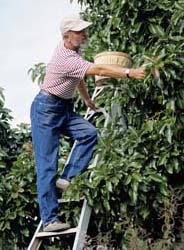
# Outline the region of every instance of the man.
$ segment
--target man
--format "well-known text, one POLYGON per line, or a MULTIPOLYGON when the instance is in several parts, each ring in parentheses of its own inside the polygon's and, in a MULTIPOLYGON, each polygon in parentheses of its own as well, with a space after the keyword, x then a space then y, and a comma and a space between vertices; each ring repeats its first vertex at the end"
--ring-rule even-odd
POLYGON ((141 79, 145 78, 145 72, 142 68, 134 69, 125 69, 117 66, 109 65, 98 65, 87 61, 82 58, 79 51, 80 47, 86 44, 87 38, 86 29, 92 24, 77 17, 69 17, 62 20, 60 28, 63 37, 64 45, 60 43, 55 50, 51 60, 47 67, 45 78, 40 91, 33 101, 31 108, 31 117, 32 135, 35 154, 37 177, 37 185, 40 214, 43 224, 43 231, 55 231, 67 229, 71 226, 67 223, 61 222, 58 215, 58 204, 56 190, 56 186, 62 190, 66 189, 70 184, 71 180, 86 169, 93 153, 93 149, 97 142, 97 132, 94 126, 74 112, 73 107, 73 96, 76 89, 78 89, 86 105, 93 110, 97 109, 94 103, 89 96, 83 80, 85 76, 94 75, 98 75, 114 77, 127 77, 141 79), (60 179, 56 181, 56 177, 58 165, 58 158, 59 140, 61 135, 66 135, 77 141, 73 149, 62 173, 60 179))

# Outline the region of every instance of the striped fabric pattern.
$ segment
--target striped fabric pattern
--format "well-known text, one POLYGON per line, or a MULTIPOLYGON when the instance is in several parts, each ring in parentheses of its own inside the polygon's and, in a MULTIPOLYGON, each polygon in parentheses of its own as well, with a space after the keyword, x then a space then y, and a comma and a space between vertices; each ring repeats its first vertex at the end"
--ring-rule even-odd
POLYGON ((84 79, 86 71, 92 63, 83 59, 81 56, 80 52, 77 52, 66 48, 60 43, 56 48, 51 59, 51 60, 47 66, 46 71, 46 73, 43 84, 42 83, 41 89, 42 89, 49 93, 53 94, 62 98, 67 99, 73 98, 76 87, 81 80, 84 79))

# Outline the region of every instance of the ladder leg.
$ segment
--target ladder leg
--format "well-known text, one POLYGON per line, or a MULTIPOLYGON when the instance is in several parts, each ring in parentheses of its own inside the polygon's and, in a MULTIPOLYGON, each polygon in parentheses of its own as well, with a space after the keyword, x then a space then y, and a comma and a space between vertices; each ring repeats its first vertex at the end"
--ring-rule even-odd
POLYGON ((42 239, 38 238, 36 238, 37 234, 39 231, 42 225, 42 221, 41 220, 37 228, 31 241, 29 245, 27 250, 38 250, 42 242, 42 239))
POLYGON ((27 249, 34 250, 38 250, 40 248, 42 241, 42 239, 38 238, 40 239, 36 238, 33 243, 31 247, 30 245, 30 248, 27 249))
POLYGON ((91 207, 87 204, 87 200, 85 198, 83 204, 82 208, 81 215, 80 217, 77 231, 74 243, 73 248, 72 250, 82 250, 84 248, 85 238, 89 222, 89 221, 91 214, 91 207))

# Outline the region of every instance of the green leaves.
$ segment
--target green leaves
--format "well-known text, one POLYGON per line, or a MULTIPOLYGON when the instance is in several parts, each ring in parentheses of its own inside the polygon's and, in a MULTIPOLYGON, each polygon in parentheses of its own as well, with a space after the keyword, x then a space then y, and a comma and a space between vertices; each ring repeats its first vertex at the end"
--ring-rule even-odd
MULTIPOLYGON (((184 61, 183 57, 184 43, 183 37, 184 31, 183 19, 184 15, 184 5, 182 0, 135 1, 117 0, 110 1, 100 0, 95 1, 87 0, 79 0, 78 2, 86 6, 84 17, 88 20, 93 22, 90 32, 89 47, 84 50, 85 56, 88 60, 92 60, 97 53, 108 50, 120 51, 130 54, 134 62, 134 67, 145 66, 148 75, 144 81, 130 80, 124 79, 111 81, 111 86, 104 91, 96 101, 98 105, 104 107, 110 114, 115 113, 112 109, 112 103, 115 102, 119 104, 126 122, 126 130, 121 131, 121 121, 116 117, 104 130, 103 125, 105 117, 99 117, 95 122, 99 132, 99 143, 95 154, 99 155, 97 166, 93 169, 87 171, 73 180, 71 188, 63 195, 70 199, 79 199, 84 195, 93 207, 96 230, 113 230, 113 236, 116 243, 116 249, 164 249, 166 240, 149 243, 155 239, 161 239, 163 235, 162 227, 166 228, 164 235, 169 232, 167 227, 172 228, 169 222, 160 218, 168 218, 163 209, 165 202, 170 203, 169 213, 171 209, 171 187, 179 187, 183 194, 183 169, 184 129, 183 125, 184 93, 183 81, 184 77, 184 61), (144 241, 143 231, 149 236, 148 241, 144 241), (115 87, 118 94, 115 98, 115 87)), ((29 138, 16 132, 12 135, 10 131, 9 122, 11 118, 8 110, 4 108, 4 97, 0 89, 1 120, 0 125, 0 135, 2 139, 0 159, 0 169, 5 177, 6 183, 1 179, 0 194, 0 204, 5 212, 1 214, 0 227, 8 235, 14 226, 20 225, 21 235, 28 236, 29 232, 24 226, 28 217, 31 224, 37 214, 36 191, 32 184, 35 180, 32 159, 26 148, 21 148, 22 142, 29 138), (14 211, 16 206, 16 219, 14 211), (10 172, 6 172, 7 167, 10 172)), ((37 63, 28 72, 33 80, 41 84, 45 74, 45 63, 37 63)), ((76 221, 80 211, 75 207, 69 205, 62 213, 76 221)), ((60 167, 64 165, 69 147, 68 141, 62 141, 60 152, 62 156, 60 167)), ((90 93, 94 91, 94 80, 89 78, 87 82, 90 93)), ((81 114, 84 112, 84 105, 77 98, 77 107, 81 114)), ((20 242, 24 241, 14 230, 12 237, 17 236, 20 242)), ((174 231, 170 230, 168 235, 172 235, 174 231)))
POLYGON ((2 243, 2 249, 7 249, 7 245, 10 249, 14 249, 16 244, 19 249, 24 245, 27 246, 26 239, 34 227, 34 218, 37 214, 35 203, 35 199, 36 191, 33 183, 35 183, 34 166, 32 156, 32 148, 30 142, 30 129, 28 125, 23 124, 19 125, 16 129, 12 129, 10 125, 11 118, 10 111, 4 107, 4 96, 0 89, 1 100, 0 98, 0 139, 0 171, 1 175, 0 186, 0 231, 1 229, 0 248, 2 243), (33 221, 33 225, 29 227, 30 221, 33 221), (3 242, 7 242, 4 247, 3 242))
MULTIPOLYGON (((92 20, 95 25, 91 30, 90 39, 90 48, 85 51, 93 61, 93 56, 99 52, 107 50, 114 50, 128 53, 133 57, 134 67, 145 66, 148 75, 144 81, 128 80, 124 79, 111 82, 115 89, 118 85, 118 96, 116 100, 120 105, 127 122, 127 130, 120 135, 118 121, 114 122, 113 126, 109 125, 102 137, 99 142, 97 151, 100 155, 97 167, 92 172, 91 182, 94 188, 91 194, 88 189, 88 195, 95 205, 99 225, 112 228, 112 224, 118 225, 118 236, 116 242, 128 227, 120 223, 128 218, 133 221, 132 227, 147 227, 147 233, 155 232, 161 239, 162 233, 158 224, 159 214, 162 209, 164 201, 170 198, 170 187, 178 185, 175 176, 182 180, 183 152, 184 144, 182 139, 184 135, 183 122, 184 97, 183 92, 183 51, 184 47, 183 38, 183 2, 166 0, 148 1, 118 1, 114 0, 109 3, 103 3, 103 7, 97 11, 99 2, 89 3, 91 7, 87 8, 87 19, 92 20), (112 178, 116 178, 116 185, 113 185, 112 178), (100 211, 104 208, 104 214, 100 211)), ((110 112, 115 92, 110 88, 96 100, 110 112)), ((102 129, 100 118, 96 123, 99 129, 99 134, 102 129)), ((123 244, 119 243, 120 249, 125 249, 126 238, 123 244)), ((164 246, 159 242, 153 246, 164 246)))
POLYGON ((37 63, 39 64, 35 64, 33 68, 31 68, 28 70, 28 74, 32 75, 31 76, 31 78, 33 82, 37 81, 37 82, 40 86, 43 82, 46 70, 46 66, 45 63, 37 63))
POLYGON ((151 23, 148 27, 151 33, 156 36, 159 37, 165 37, 165 33, 163 28, 161 26, 157 25, 151 23))

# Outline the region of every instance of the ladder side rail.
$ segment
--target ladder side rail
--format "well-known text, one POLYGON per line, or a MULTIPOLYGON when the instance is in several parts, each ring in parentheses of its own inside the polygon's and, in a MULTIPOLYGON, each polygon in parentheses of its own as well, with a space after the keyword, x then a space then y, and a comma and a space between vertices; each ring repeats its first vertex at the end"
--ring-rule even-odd
MULTIPOLYGON (((76 236, 74 241, 73 248, 72 250, 83 250, 85 241, 86 234, 90 218, 92 209, 87 203, 87 201, 88 200, 84 199, 81 213, 78 226, 77 229, 76 236)), ((100 86, 102 87, 96 87, 92 97, 92 100, 94 100, 101 92, 104 88, 104 86, 100 86)), ((88 108, 87 110, 84 118, 88 120, 91 116, 90 115, 90 109, 88 108)), ((69 159, 71 154, 74 147, 77 142, 75 141, 68 159, 69 159)))
POLYGON ((87 200, 85 199, 84 198, 81 214, 79 221, 78 227, 72 250, 83 250, 85 241, 86 234, 88 227, 89 222, 91 214, 92 208, 87 204, 87 200))
POLYGON ((42 225, 42 221, 40 221, 38 226, 37 227, 37 228, 29 245, 27 250, 38 250, 42 242, 42 239, 38 239, 37 236, 38 233, 42 225))

